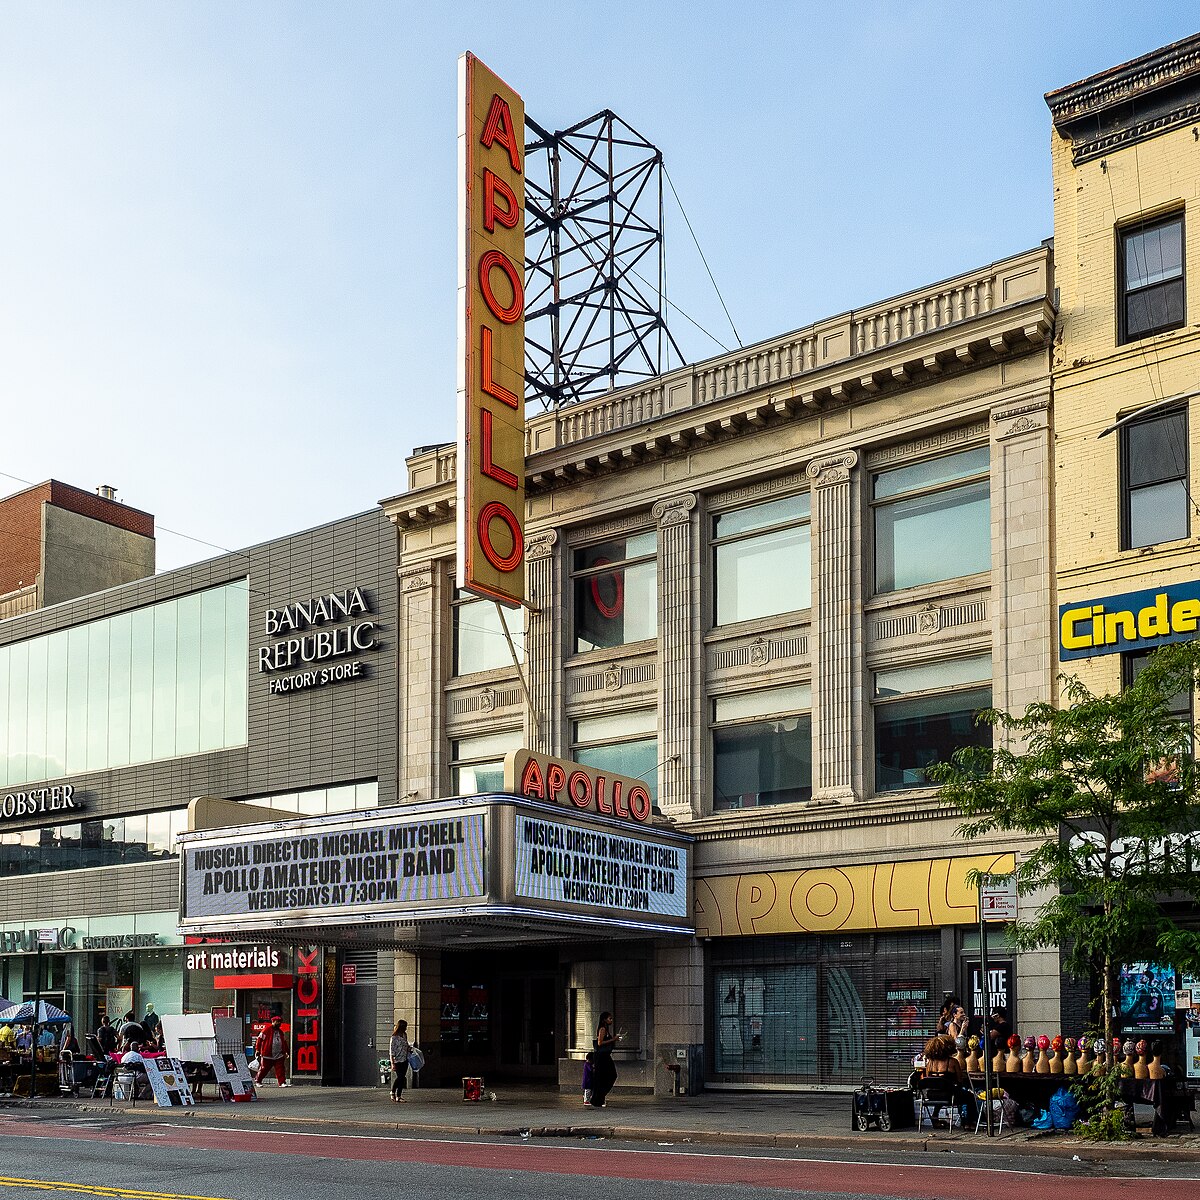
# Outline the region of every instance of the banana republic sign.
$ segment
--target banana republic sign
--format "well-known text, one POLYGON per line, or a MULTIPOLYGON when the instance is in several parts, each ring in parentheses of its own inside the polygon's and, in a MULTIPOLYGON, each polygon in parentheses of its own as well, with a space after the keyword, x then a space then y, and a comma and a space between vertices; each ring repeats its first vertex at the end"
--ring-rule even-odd
POLYGON ((369 618, 374 610, 368 593, 361 587, 334 592, 265 610, 264 635, 273 640, 256 648, 259 673, 270 675, 269 692, 276 695, 315 688, 365 677, 368 671, 360 655, 378 648, 376 622, 369 618))
MULTIPOLYGON (((158 934, 150 933, 139 934, 91 935, 78 936, 74 926, 65 926, 54 931, 57 942, 52 946, 45 946, 50 951, 144 949, 160 945, 162 939, 158 934)), ((0 931, 0 954, 35 953, 38 948, 38 929, 0 931)))

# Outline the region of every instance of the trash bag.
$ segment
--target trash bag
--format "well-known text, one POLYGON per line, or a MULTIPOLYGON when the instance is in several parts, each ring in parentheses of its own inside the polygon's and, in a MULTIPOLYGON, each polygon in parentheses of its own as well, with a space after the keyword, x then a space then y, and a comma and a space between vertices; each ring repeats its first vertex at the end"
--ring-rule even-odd
POLYGON ((1033 1128, 1041 1130, 1049 1130, 1054 1128, 1053 1122, 1049 1112, 1046 1110, 1041 1110, 1038 1116, 1031 1121, 1030 1123, 1033 1128))
POLYGON ((1069 1130, 1079 1117, 1080 1109, 1078 1102, 1066 1087, 1057 1090, 1051 1097, 1049 1103, 1049 1113, 1053 1128, 1063 1130, 1069 1130))

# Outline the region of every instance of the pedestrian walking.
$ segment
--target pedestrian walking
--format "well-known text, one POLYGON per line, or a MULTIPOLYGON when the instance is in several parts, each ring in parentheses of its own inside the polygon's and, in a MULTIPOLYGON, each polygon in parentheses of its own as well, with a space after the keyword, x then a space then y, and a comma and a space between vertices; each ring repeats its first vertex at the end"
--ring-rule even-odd
POLYGON ((612 1012, 604 1011, 600 1016, 593 1048, 594 1056, 591 1107, 602 1108, 606 1106, 606 1097, 616 1082, 617 1074, 612 1055, 613 1050, 624 1035, 614 1032, 614 1020, 612 1012))
POLYGON ((256 1040, 254 1049, 259 1064, 255 1079, 255 1084, 260 1084, 268 1072, 273 1069, 279 1086, 284 1087, 291 1086, 286 1079, 286 1061, 290 1053, 286 1037, 282 1030, 282 1016, 274 1016, 267 1027, 261 1031, 256 1040))
POLYGON ((389 1056, 393 1077, 391 1088, 391 1100, 395 1103, 404 1102, 403 1092, 405 1088, 409 1057, 413 1048, 407 1037, 407 1021, 397 1019, 389 1043, 389 1056))

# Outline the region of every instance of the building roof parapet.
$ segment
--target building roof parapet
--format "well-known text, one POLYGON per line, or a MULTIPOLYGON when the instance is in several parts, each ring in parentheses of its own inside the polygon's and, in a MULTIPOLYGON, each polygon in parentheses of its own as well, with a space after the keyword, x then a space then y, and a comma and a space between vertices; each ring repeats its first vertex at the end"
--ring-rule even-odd
POLYGON ((1072 162, 1078 164, 1200 118, 1200 34, 1196 34, 1044 95, 1058 133, 1072 142, 1072 162))
MULTIPOLYGON (((650 382, 532 418, 527 425, 528 489, 533 494, 579 479, 675 453, 812 412, 869 399, 882 391, 921 383, 988 361, 1029 352, 1049 339, 1055 317, 1051 301, 1051 250, 1043 245, 958 277, 829 319, 757 345, 670 372, 650 382)), ((404 527, 447 520, 454 508, 455 448, 439 447, 408 459, 410 491, 381 503, 393 520, 404 527)))

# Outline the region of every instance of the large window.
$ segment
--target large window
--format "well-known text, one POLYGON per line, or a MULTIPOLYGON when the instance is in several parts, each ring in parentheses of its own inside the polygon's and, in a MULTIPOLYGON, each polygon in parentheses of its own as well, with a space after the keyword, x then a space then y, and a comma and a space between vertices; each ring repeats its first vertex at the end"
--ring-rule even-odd
MULTIPOLYGON (((1122 688, 1130 687, 1149 663, 1154 649, 1133 650, 1121 653, 1122 675, 1122 688)), ((1193 724, 1193 697, 1190 689, 1185 689, 1169 699, 1167 706, 1168 712, 1190 728, 1193 724)))
POLYGON ((810 496, 805 493, 719 514, 713 520, 714 572, 716 597, 715 614, 717 626, 811 607, 810 496))
POLYGON ((657 634, 657 595, 656 532, 649 531, 577 549, 573 559, 575 630, 575 649, 576 653, 619 646, 654 638, 657 634))
POLYGON ((938 762, 949 761, 955 751, 963 747, 991 745, 991 726, 976 724, 977 712, 991 706, 991 659, 986 654, 967 658, 875 672, 875 788, 877 792, 929 786, 928 768, 938 762))
POLYGON ((460 592, 453 606, 454 626, 454 675, 461 675, 512 667, 513 662, 505 632, 506 628, 519 662, 524 659, 524 610, 503 608, 494 602, 460 592))
POLYGON ((156 761, 246 744, 247 737, 248 589, 245 579, 0 648, 0 786, 11 788, 48 779, 156 761))
POLYGON ((713 702, 713 809, 719 811, 806 801, 812 797, 812 761, 811 688, 807 685, 794 685, 716 698, 713 702))
POLYGON ((1182 539, 1189 534, 1188 450, 1187 410, 1178 409, 1125 424, 1121 430, 1121 549, 1130 549, 1182 539))
POLYGON ((574 722, 574 759, 584 765, 602 771, 637 779, 644 784, 655 807, 658 799, 657 783, 658 751, 656 714, 654 709, 639 710, 580 719, 574 722))
POLYGON ((176 836, 187 829, 187 808, 179 808, 151 813, 101 817, 77 823, 0 833, 0 876, 19 876, 148 862, 176 855, 176 836))
POLYGON ((451 786, 453 795, 464 796, 503 791, 504 759, 508 752, 522 748, 523 737, 521 729, 514 729, 460 739, 452 742, 451 786))
POLYGON ((875 591, 883 593, 988 571, 991 565, 989 479, 989 449, 981 447, 880 472, 873 479, 875 550, 875 591))
POLYGON ((1183 215, 1176 214, 1166 218, 1123 228, 1118 232, 1119 306, 1119 341, 1125 343, 1156 333, 1180 327, 1185 323, 1185 281, 1183 259, 1183 215))

